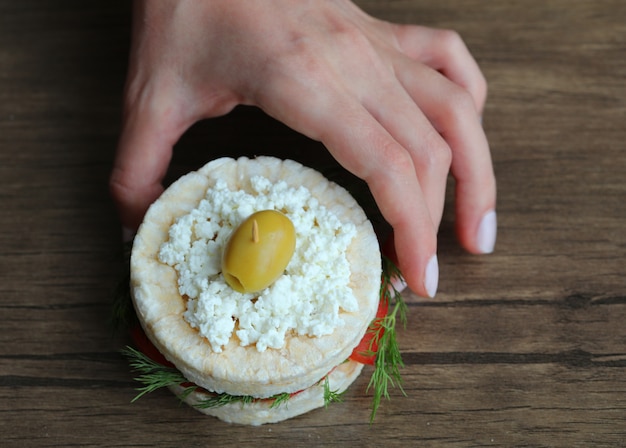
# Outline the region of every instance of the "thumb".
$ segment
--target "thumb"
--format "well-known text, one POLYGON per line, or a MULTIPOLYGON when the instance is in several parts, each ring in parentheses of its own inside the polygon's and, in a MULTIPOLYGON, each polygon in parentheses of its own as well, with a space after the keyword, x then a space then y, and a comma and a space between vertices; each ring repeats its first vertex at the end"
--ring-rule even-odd
POLYGON ((171 127, 164 118, 156 114, 146 113, 140 113, 135 109, 129 113, 124 122, 109 182, 110 191, 118 212, 123 227, 129 231, 136 231, 140 224, 147 209, 163 192, 162 180, 166 173, 172 156, 173 146, 183 132, 173 132, 171 127))

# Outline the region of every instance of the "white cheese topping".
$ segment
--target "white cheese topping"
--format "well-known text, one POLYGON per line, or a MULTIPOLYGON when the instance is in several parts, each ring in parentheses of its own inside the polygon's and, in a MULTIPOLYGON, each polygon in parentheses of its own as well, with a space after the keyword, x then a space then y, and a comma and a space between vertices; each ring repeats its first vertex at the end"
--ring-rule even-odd
POLYGON ((350 269, 345 252, 356 234, 356 227, 351 223, 343 223, 330 211, 320 204, 305 187, 291 188, 284 182, 272 183, 266 178, 258 176, 251 179, 253 195, 241 190, 231 192, 224 181, 218 181, 207 193, 196 209, 178 219, 169 229, 169 238, 160 249, 159 260, 175 268, 178 274, 178 288, 181 295, 188 298, 184 318, 208 340, 213 350, 220 353, 235 332, 242 346, 255 344, 258 351, 284 347, 286 333, 316 337, 330 334, 343 323, 338 311, 356 312, 358 304, 349 285, 350 269), (284 274, 273 284, 258 294, 239 293, 227 285, 221 273, 222 250, 232 231, 253 212, 270 209, 279 210, 292 220, 296 233, 296 248, 284 274))

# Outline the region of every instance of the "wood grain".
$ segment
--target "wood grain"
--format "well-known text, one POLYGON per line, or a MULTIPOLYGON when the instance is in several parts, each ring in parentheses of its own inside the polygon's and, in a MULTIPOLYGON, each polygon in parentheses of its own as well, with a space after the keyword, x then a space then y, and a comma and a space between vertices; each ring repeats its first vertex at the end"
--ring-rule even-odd
MULTIPOLYGON (((490 90, 484 118, 498 180, 499 239, 495 254, 483 258, 464 253, 455 241, 451 194, 440 232, 441 287, 435 301, 409 295, 409 325, 401 334, 405 396, 395 389, 391 401, 383 403, 375 425, 368 425, 369 399, 366 374, 350 389, 345 402, 280 424, 256 428, 227 425, 180 405, 168 392, 157 392, 130 405, 136 383, 118 351, 127 338, 112 335, 107 320, 113 288, 123 272, 119 227, 107 190, 107 178, 119 129, 121 96, 128 48, 130 7, 127 2, 31 1, 0 1, 0 422, 1 446, 441 446, 626 447, 626 154, 626 3, 620 0, 402 1, 366 0, 358 3, 371 14, 386 20, 455 29, 461 33, 487 77, 490 90)), ((313 163, 331 162, 321 147, 253 109, 239 108, 227 116, 195 125, 177 144, 170 179, 220 154, 269 153, 313 163)))

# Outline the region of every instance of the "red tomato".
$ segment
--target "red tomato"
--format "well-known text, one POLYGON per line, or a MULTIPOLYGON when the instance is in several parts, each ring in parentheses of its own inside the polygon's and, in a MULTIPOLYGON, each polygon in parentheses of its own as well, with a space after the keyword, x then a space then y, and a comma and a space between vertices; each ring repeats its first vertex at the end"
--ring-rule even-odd
POLYGON ((130 331, 131 337, 138 350, 156 362, 167 367, 174 367, 174 365, 167 360, 150 341, 140 325, 138 324, 132 327, 130 331))
POLYGON ((385 330, 380 328, 380 322, 387 314, 389 306, 389 302, 385 300, 380 300, 376 316, 368 328, 368 329, 360 343, 355 348, 349 358, 354 361, 364 364, 370 365, 374 365, 378 349, 378 343, 374 338, 377 332, 380 338, 385 330))

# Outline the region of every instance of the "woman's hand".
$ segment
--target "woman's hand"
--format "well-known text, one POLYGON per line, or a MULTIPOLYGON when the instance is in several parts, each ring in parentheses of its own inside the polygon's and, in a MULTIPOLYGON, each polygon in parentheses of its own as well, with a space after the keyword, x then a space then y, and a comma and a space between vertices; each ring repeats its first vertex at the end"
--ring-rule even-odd
POLYGON ((178 0, 136 1, 130 62, 125 99, 124 122, 110 185, 124 227, 136 229, 149 205, 163 192, 161 183, 170 162, 173 145, 188 128, 198 120, 226 114, 239 104, 255 105, 297 131, 324 144, 341 165, 367 183, 384 217, 394 229, 394 244, 399 266, 409 287, 417 294, 434 297, 438 284, 437 233, 443 211, 447 178, 450 171, 456 180, 456 211, 458 235, 462 245, 473 254, 492 251, 496 232, 495 212, 496 188, 488 144, 481 125, 481 115, 486 96, 486 81, 460 37, 451 31, 387 23, 370 17, 347 0, 178 0))

